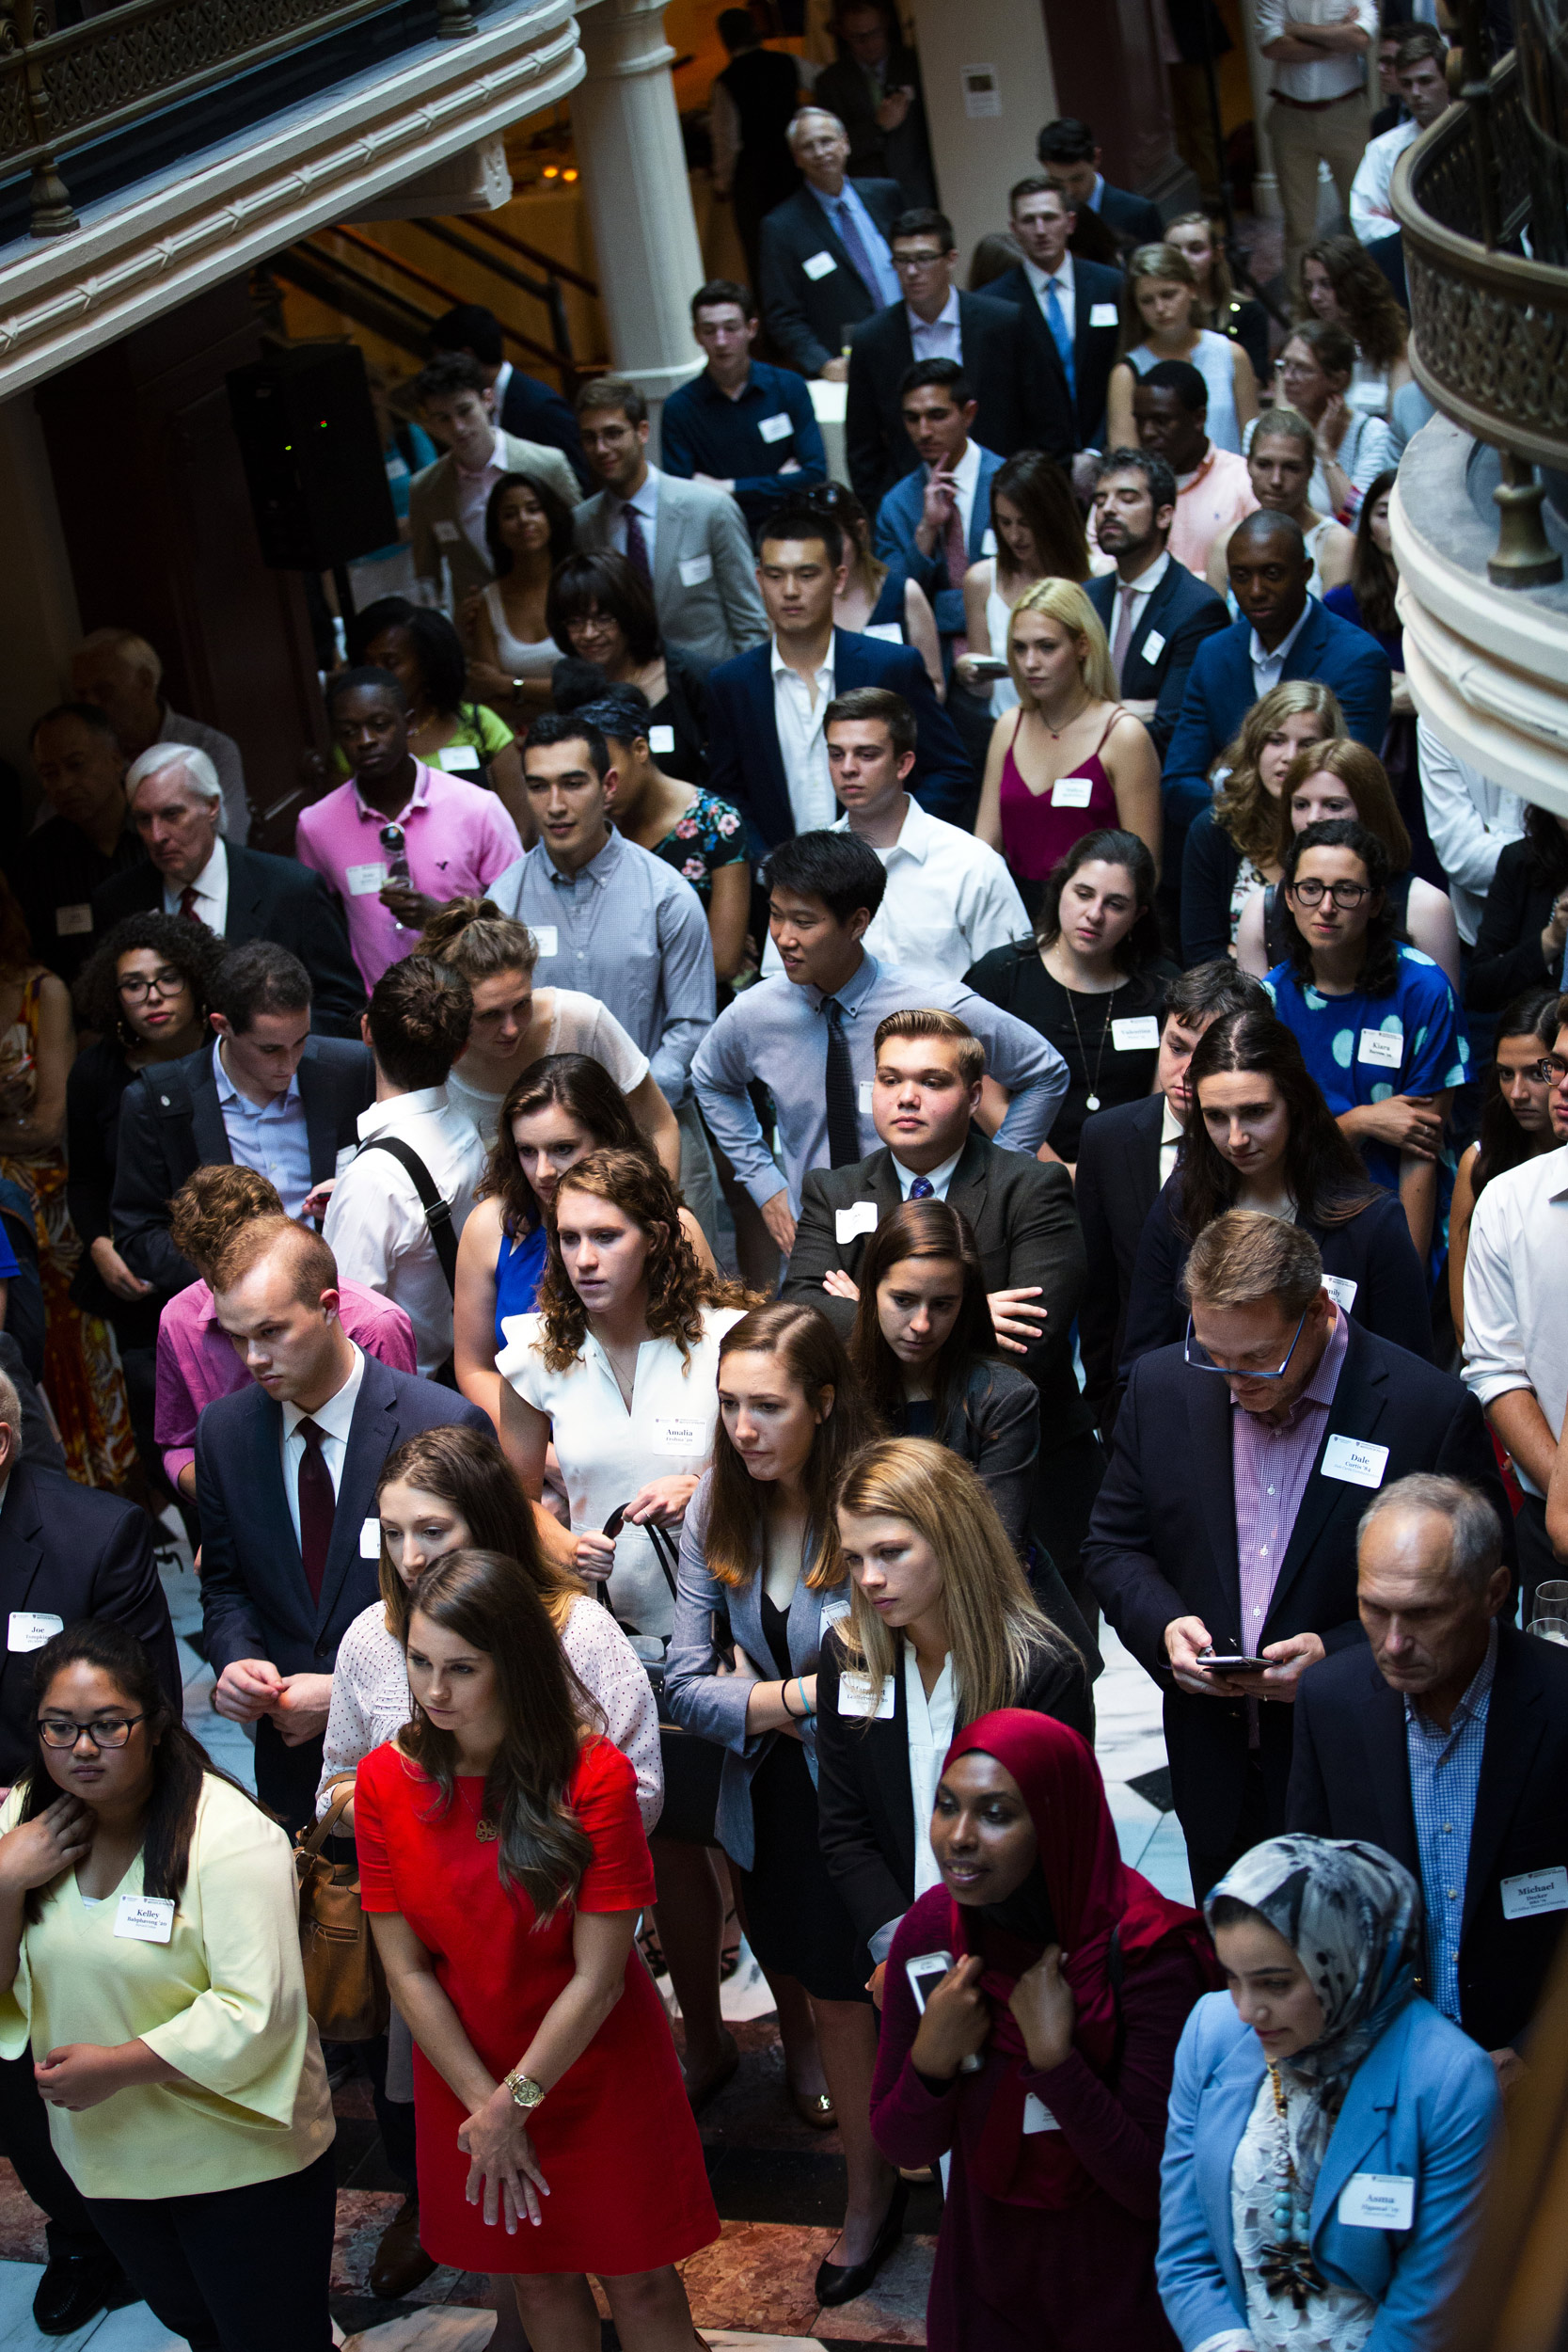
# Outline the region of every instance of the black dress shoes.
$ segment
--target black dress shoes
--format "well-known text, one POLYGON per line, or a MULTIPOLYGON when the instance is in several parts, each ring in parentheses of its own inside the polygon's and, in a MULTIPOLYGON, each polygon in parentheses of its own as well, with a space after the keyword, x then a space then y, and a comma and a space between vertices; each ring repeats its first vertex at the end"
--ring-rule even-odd
POLYGON ((430 2277, 438 2265, 420 2246, 419 2235, 419 2207, 417 2198, 410 2197, 405 2200, 381 2237, 369 2278, 370 2293, 378 2299, 396 2300, 409 2294, 430 2277))
POLYGON ((890 2206, 868 2256, 858 2264, 844 2265, 822 2261, 816 2278, 816 2293, 819 2305, 832 2307, 848 2303, 867 2291, 902 2235, 909 2188, 901 2179, 895 2185, 890 2206))
POLYGON ((106 2249, 100 2253, 51 2257, 36 2292, 33 2306, 34 2322, 42 2334, 62 2337, 82 2328, 101 2312, 117 2310, 140 2298, 116 2259, 106 2249))

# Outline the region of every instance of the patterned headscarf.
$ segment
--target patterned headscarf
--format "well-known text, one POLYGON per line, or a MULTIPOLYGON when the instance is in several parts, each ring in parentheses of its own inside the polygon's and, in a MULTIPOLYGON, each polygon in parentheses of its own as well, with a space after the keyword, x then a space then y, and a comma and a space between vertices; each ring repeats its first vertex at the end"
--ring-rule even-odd
POLYGON ((1322 2004, 1324 2029, 1317 2042, 1283 2062, 1282 2070, 1319 2092, 1336 2111, 1351 2077, 1400 2011, 1414 1997, 1421 1920, 1420 1895, 1410 1872, 1379 1848, 1357 1841, 1284 1834, 1250 1851, 1211 1892, 1204 1909, 1212 1929, 1213 1904, 1226 1896, 1255 1909, 1293 1948, 1322 2004))

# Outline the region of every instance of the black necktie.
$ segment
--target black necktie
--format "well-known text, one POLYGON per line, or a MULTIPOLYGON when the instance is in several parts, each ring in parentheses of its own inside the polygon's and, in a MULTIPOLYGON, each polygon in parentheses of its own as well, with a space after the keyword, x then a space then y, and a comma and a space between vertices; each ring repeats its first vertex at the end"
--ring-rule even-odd
POLYGON ((295 1426, 305 1445, 297 1480, 301 1556, 312 1599, 319 1604, 335 1518, 335 1492, 322 1447, 323 1432, 314 1421, 307 1417, 295 1426))
POLYGON ((822 1009, 828 1025, 825 1085, 825 1095, 831 1167, 835 1168, 856 1164, 863 1157, 856 1104, 856 1089, 848 1048, 844 1033, 842 1009, 835 997, 823 1001, 822 1009))

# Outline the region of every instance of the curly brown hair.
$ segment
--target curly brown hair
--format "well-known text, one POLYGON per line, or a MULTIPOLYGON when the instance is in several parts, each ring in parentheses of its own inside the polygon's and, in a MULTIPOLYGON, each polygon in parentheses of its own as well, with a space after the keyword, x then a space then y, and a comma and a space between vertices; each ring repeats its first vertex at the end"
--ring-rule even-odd
POLYGON ((1313 315, 1306 295, 1305 264, 1315 261, 1329 277, 1344 326, 1373 367, 1387 368, 1404 357, 1408 339, 1408 320, 1380 267, 1355 236, 1348 234, 1326 238, 1310 246, 1303 255, 1299 315, 1307 320, 1313 315))
POLYGON ((514 1240, 532 1232, 542 1220, 541 1205, 522 1169, 514 1133, 515 1120, 551 1106, 561 1107, 594 1140, 594 1148, 629 1151, 647 1150, 623 1095, 602 1064, 587 1055, 559 1054, 542 1057, 521 1073, 505 1096, 484 1175, 475 1194, 476 1202, 494 1196, 500 1203, 502 1230, 514 1240))
POLYGON ((281 1217, 286 1214, 280 1196, 267 1178, 237 1164, 198 1167, 172 1200, 169 1237, 174 1247, 210 1284, 223 1252, 235 1240, 238 1230, 262 1217, 281 1217))
POLYGON ((79 1026, 145 1049, 145 1040, 135 1039, 124 1025, 118 989, 118 965, 121 955, 148 948, 180 972, 192 993, 198 1018, 205 1025, 219 968, 229 951, 226 943, 198 921, 148 910, 123 918, 102 941, 78 976, 71 993, 79 1026))
POLYGON ((702 1336, 705 1307, 747 1307, 752 1303, 748 1292, 702 1269, 680 1223, 680 1200, 665 1171, 652 1156, 641 1151, 597 1150, 567 1170, 560 1181, 547 1220, 548 1250, 536 1304, 542 1326, 543 1359, 549 1371, 563 1371, 581 1355, 588 1326, 588 1311, 567 1276, 559 1249, 557 1221, 561 1200, 569 1192, 586 1193, 620 1210, 645 1234, 649 1245, 643 1269, 646 1325, 653 1337, 673 1339, 686 1361, 702 1336))

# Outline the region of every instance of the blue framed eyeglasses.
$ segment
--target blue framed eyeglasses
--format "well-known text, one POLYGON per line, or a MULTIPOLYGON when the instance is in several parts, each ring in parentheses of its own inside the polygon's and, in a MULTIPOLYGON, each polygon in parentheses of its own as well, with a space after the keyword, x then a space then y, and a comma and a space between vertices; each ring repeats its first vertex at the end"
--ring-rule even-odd
POLYGON ((1246 1380, 1278 1381, 1285 1377, 1310 1310, 1309 1306, 1302 1314, 1284 1360, 1277 1370, 1264 1371, 1249 1368, 1229 1367, 1216 1363, 1195 1337, 1193 1317, 1189 1312, 1184 1345, 1184 1359, 1189 1367, 1228 1377, 1246 1380))

